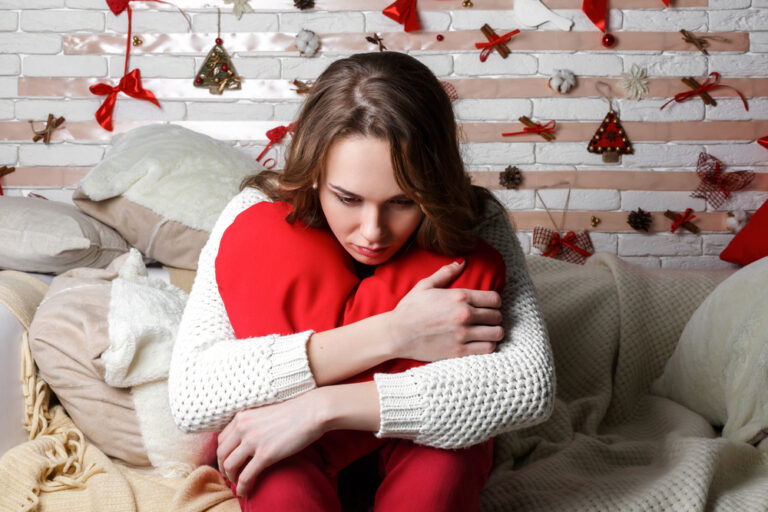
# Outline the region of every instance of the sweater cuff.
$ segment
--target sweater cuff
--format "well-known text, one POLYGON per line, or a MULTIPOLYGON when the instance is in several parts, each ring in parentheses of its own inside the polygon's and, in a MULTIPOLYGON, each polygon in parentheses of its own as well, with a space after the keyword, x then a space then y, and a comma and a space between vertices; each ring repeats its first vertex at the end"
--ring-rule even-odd
POLYGON ((316 383, 310 369, 306 349, 307 342, 314 331, 311 330, 284 336, 272 336, 270 341, 271 351, 271 371, 272 387, 275 392, 277 401, 281 401, 289 399, 312 389, 316 388, 316 383))
POLYGON ((410 371, 395 374, 375 373, 374 378, 379 395, 381 424, 380 429, 375 435, 379 438, 392 437, 412 440, 418 437, 422 421, 422 397, 418 390, 418 386, 414 377, 410 371))

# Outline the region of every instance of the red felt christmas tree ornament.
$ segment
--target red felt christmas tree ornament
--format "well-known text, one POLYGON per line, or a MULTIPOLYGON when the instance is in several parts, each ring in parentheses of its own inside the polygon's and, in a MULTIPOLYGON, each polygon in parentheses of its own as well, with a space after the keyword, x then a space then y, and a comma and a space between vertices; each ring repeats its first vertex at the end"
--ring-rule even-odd
POLYGON ((600 126, 593 136, 588 145, 588 152, 601 154, 603 162, 610 163, 618 162, 620 154, 633 154, 633 148, 631 143, 619 120, 618 115, 612 107, 612 99, 610 95, 610 86, 604 82, 598 82, 597 87, 601 93, 609 102, 609 110, 600 126), (608 88, 608 94, 604 93, 600 90, 600 86, 608 88))

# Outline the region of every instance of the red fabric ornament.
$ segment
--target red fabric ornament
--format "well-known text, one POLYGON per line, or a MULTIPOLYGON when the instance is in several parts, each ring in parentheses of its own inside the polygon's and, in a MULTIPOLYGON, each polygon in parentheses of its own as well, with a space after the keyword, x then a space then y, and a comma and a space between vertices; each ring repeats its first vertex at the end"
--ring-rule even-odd
POLYGON ((403 24, 405 32, 417 31, 421 29, 416 8, 416 0, 396 0, 396 1, 384 9, 382 13, 386 16, 392 19, 398 23, 403 24))
POLYGON ((583 264, 589 256, 591 256, 594 250, 589 234, 583 230, 577 232, 571 231, 562 236, 558 232, 542 226, 535 226, 533 233, 533 245, 542 252, 543 256, 578 264, 583 264))
POLYGON ((286 126, 281 125, 267 131, 266 135, 269 140, 269 142, 256 159, 256 161, 260 161, 261 159, 271 146, 272 144, 281 142, 287 133, 293 134, 295 127, 295 123, 292 123, 286 126))
POLYGON ((588 146, 589 152, 602 154, 604 162, 613 162, 617 161, 620 154, 629 154, 633 153, 633 148, 614 110, 611 109, 604 119, 600 127, 591 140, 588 146))
POLYGON ((713 208, 718 209, 727 199, 731 191, 739 190, 746 187, 751 183, 755 176, 754 172, 750 171, 736 171, 727 173, 723 173, 722 164, 717 158, 707 153, 700 153, 697 165, 697 174, 700 180, 698 187, 691 195, 691 197, 702 198, 709 202, 713 208))
POLYGON ((693 90, 681 92, 677 94, 660 107, 661 111, 669 104, 673 102, 679 103, 705 92, 720 88, 726 88, 733 89, 740 97, 746 110, 749 111, 749 107, 745 98, 738 90, 731 86, 719 84, 720 74, 716 72, 712 72, 704 83, 699 87, 693 90))

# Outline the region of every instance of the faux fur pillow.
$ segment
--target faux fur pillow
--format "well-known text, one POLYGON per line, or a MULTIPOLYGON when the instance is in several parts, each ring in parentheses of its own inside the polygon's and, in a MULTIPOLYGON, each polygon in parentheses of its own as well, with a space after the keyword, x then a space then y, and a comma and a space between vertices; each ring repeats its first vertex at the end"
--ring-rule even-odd
POLYGON ((103 161, 95 167, 81 180, 73 198, 75 204, 88 214, 115 228, 130 244, 143 252, 146 256, 171 266, 187 269, 196 269, 199 253, 220 213, 228 202, 239 190, 239 185, 246 176, 259 170, 259 164, 244 153, 204 135, 178 126, 162 124, 139 127, 115 138, 111 149, 103 161))
POLYGON ((765 366, 768 361, 768 256, 739 270, 718 285, 693 314, 687 323, 673 354, 667 363, 662 376, 653 384, 652 391, 682 404, 705 417, 710 423, 723 427, 723 436, 736 441, 757 443, 764 437, 763 430, 768 428, 768 373, 765 366))
POLYGON ((137 466, 153 466, 166 476, 184 476, 201 464, 211 434, 184 434, 175 427, 168 402, 167 376, 172 346, 187 296, 182 290, 163 281, 149 277, 139 252, 132 248, 130 253, 117 259, 106 269, 75 269, 54 279, 34 318, 29 332, 30 346, 41 375, 57 396, 74 422, 93 443, 108 455, 137 466))

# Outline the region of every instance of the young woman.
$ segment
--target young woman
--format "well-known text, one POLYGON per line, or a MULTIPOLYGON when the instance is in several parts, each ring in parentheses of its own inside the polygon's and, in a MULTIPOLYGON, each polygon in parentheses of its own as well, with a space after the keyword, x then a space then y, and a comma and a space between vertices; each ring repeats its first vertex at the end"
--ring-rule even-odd
MULTIPOLYGON (((492 436, 543 421, 551 411, 554 385, 550 349, 519 245, 505 214, 486 190, 471 186, 459 153, 457 132, 450 101, 433 74, 414 58, 392 52, 356 55, 333 63, 317 80, 300 113, 283 174, 257 174, 226 207, 201 254, 197 276, 178 333, 169 379, 171 408, 179 428, 189 431, 220 430, 217 453, 220 471, 234 483, 244 509, 307 510, 339 510, 335 481, 338 471, 363 455, 377 451, 383 480, 376 494, 376 506, 382 510, 475 510, 492 463, 492 436), (264 200, 283 200, 288 228, 273 221, 278 233, 325 232, 322 251, 338 251, 329 259, 349 282, 356 299, 369 283, 397 283, 387 294, 394 308, 366 307, 344 320, 350 303, 331 301, 342 315, 320 309, 312 314, 312 290, 324 290, 337 273, 321 273, 297 307, 282 295, 277 317, 299 317, 275 335, 255 336, 263 326, 258 318, 276 296, 253 283, 268 285, 276 266, 290 273, 292 258, 306 265, 308 252, 281 245, 268 230, 257 247, 250 244, 264 200), (405 371, 375 373, 373 381, 359 376, 396 360, 406 360, 405 371), (503 274, 507 267, 501 305, 491 276, 503 274), (500 251, 504 264, 484 247, 478 236, 500 251), (261 256, 265 247, 277 247, 270 257, 261 256), (308 324, 304 331, 293 333, 290 326, 308 324), (471 286, 448 288, 464 278, 471 286), (343 272, 344 258, 352 262, 350 272, 343 272), (445 264, 464 255, 467 261, 445 264), (312 326, 328 318, 331 325, 312 326)), ((349 289, 332 285, 342 299, 349 289)), ((306 287, 300 271, 294 284, 306 287)))

